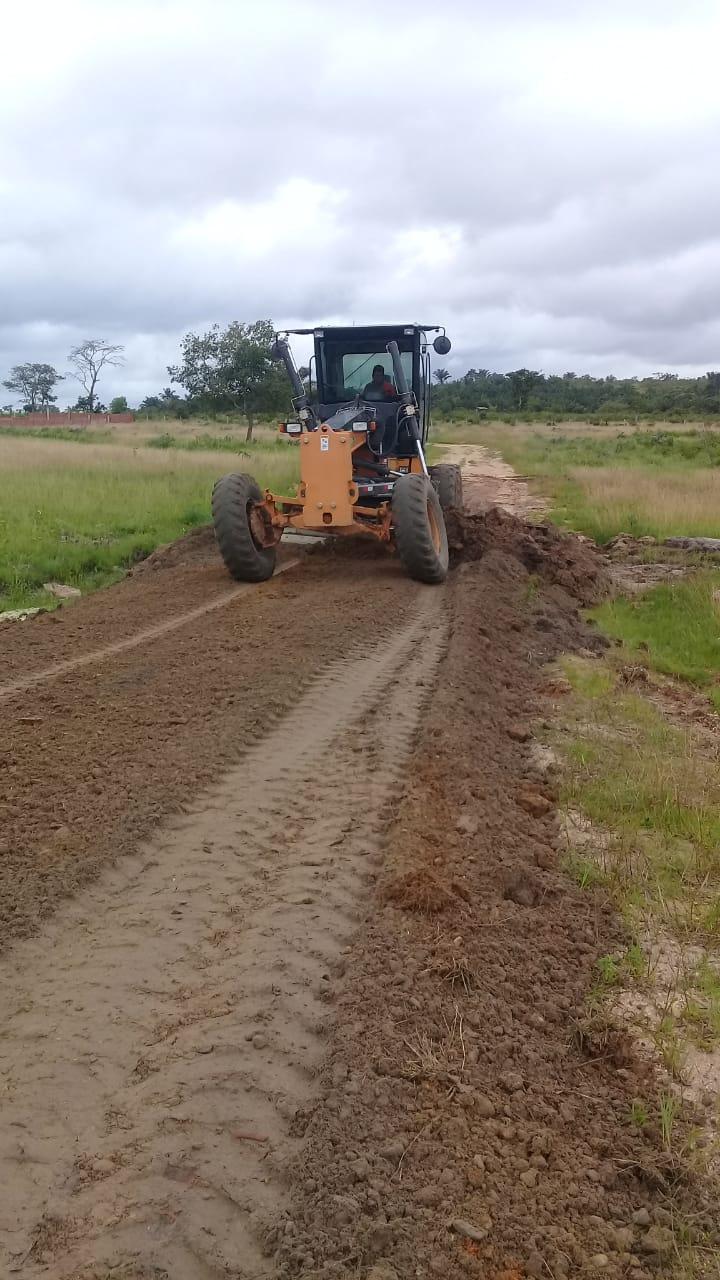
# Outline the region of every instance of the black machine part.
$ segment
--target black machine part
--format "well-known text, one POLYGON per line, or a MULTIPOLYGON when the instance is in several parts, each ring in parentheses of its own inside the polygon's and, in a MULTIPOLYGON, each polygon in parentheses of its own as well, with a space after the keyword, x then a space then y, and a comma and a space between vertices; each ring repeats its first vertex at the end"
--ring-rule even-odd
POLYGON ((282 337, 277 337, 272 345, 271 352, 274 359, 282 360, 293 390, 293 403, 301 420, 307 428, 312 429, 317 425, 314 411, 310 402, 308 394, 299 373, 287 339, 282 337))
POLYGON ((415 443, 416 450, 425 476, 429 476, 421 440, 421 434, 418 420, 417 405, 415 397, 408 384, 405 372, 403 367, 397 342, 393 340, 387 344, 386 349, 392 360, 396 386, 398 391, 400 403, 399 417, 402 417, 415 443))

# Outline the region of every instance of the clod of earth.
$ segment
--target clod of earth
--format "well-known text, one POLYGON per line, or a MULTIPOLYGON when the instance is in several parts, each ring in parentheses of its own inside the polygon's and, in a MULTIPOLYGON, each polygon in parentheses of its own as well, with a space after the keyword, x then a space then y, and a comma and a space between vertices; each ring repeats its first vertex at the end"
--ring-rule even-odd
POLYGON ((546 796, 539 792, 530 790, 522 790, 517 797, 519 805, 532 816, 538 818, 544 816, 552 810, 553 806, 552 801, 546 796))
POLYGON ((453 1219, 449 1224, 449 1229, 456 1234, 462 1237, 475 1241, 481 1241, 487 1238, 488 1231, 465 1220, 461 1219, 453 1219))

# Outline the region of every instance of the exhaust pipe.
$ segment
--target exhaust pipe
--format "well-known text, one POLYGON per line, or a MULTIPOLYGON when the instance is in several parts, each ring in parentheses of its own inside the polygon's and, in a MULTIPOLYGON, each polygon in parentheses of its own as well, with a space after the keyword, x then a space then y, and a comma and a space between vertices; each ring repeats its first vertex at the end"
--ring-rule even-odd
POLYGON ((300 376, 288 342, 286 338, 276 337, 271 348, 271 354, 274 359, 282 361, 293 390, 293 400, 294 406, 305 420, 310 419, 314 422, 314 414, 311 408, 307 391, 300 376))
POLYGON ((415 442, 417 453, 425 476, 429 478, 429 475, 422 446, 420 429, 417 414, 417 406, 414 394, 409 386, 402 363, 397 341, 393 340, 387 344, 386 349, 392 360, 395 380, 401 403, 400 412, 415 442))

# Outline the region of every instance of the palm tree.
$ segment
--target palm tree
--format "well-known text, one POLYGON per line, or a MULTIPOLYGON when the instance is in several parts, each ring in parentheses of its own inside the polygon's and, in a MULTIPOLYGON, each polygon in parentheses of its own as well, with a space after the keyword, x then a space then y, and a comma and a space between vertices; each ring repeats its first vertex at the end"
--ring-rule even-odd
POLYGON ((451 375, 448 370, 442 368, 434 371, 434 378, 438 384, 443 385, 447 383, 451 379, 451 375))

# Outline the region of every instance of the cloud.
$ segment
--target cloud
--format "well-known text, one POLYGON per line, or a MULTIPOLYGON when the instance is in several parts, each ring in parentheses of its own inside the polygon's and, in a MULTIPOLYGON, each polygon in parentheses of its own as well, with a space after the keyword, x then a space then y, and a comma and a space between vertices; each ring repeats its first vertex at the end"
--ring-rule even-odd
POLYGON ((272 316, 280 325, 418 319, 446 324, 455 344, 448 366, 640 373, 666 368, 701 371, 720 363, 720 185, 715 162, 720 113, 714 64, 720 21, 713 3, 552 2, 539 7, 530 0, 397 0, 391 8, 377 0, 350 7, 323 0, 280 0, 265 9, 246 0, 128 2, 72 0, 62 7, 41 2, 5 14, 3 76, 0 82, 0 374, 20 359, 48 360, 63 368, 70 345, 91 334, 126 343, 126 365, 108 373, 101 394, 139 397, 163 386, 183 331, 212 323, 272 316))

